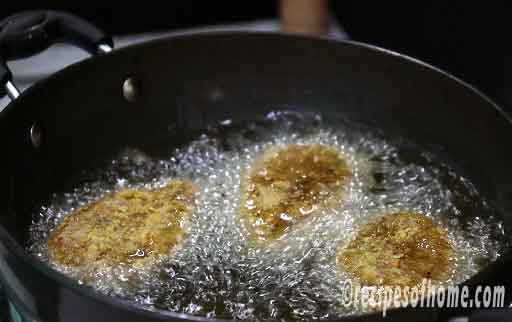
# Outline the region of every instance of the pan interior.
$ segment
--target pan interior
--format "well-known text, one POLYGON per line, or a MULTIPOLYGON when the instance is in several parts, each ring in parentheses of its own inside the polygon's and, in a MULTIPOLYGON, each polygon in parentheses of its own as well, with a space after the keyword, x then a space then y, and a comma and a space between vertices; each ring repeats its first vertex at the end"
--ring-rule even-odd
POLYGON ((355 305, 343 306, 341 294, 346 281, 353 278, 336 265, 336 251, 350 241, 361 226, 376 216, 389 212, 409 211, 422 213, 447 230, 454 253, 450 260, 451 270, 444 284, 451 285, 465 281, 500 256, 508 245, 500 217, 479 193, 475 186, 442 158, 400 137, 389 137, 374 129, 342 119, 323 118, 320 114, 274 111, 257 121, 237 123, 226 120, 215 127, 204 131, 189 142, 176 149, 168 147, 156 156, 128 147, 113 158, 107 168, 97 169, 87 174, 88 179, 66 193, 55 195, 51 202, 40 207, 34 216, 30 232, 29 252, 63 273, 106 294, 134 301, 151 310, 155 308, 210 317, 257 320, 312 320, 367 313, 368 309, 355 305), (51 231, 71 212, 111 192, 126 188, 151 188, 160 186, 172 178, 190 179, 199 189, 194 212, 187 228, 187 236, 176 252, 147 267, 135 268, 125 265, 92 271, 55 265, 48 260, 46 242, 51 231), (242 175, 259 155, 269 148, 281 147, 290 144, 322 144, 339 151, 346 159, 352 171, 344 202, 339 206, 322 210, 275 241, 255 242, 238 214, 242 175))

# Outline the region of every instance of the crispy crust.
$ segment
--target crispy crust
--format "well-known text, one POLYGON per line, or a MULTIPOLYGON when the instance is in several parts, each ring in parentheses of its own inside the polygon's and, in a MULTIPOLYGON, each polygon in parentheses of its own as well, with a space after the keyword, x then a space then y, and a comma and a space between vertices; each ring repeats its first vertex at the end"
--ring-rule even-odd
POLYGON ((161 255, 167 254, 180 242, 184 234, 182 226, 184 220, 190 214, 193 203, 195 189, 190 182, 174 180, 162 188, 142 191, 127 189, 116 192, 75 211, 64 218, 57 228, 52 232, 48 241, 48 254, 51 261, 57 264, 72 267, 115 265, 122 263, 142 263, 161 255))
POLYGON ((400 212, 381 216, 361 228, 352 242, 345 248, 338 251, 337 260, 339 265, 350 274, 359 278, 364 285, 383 285, 406 286, 412 287, 420 285, 423 279, 427 278, 433 281, 441 281, 446 277, 450 267, 449 259, 453 251, 451 244, 448 240, 446 231, 422 214, 400 212))
POLYGON ((258 239, 265 240, 278 238, 284 234, 293 226, 303 221, 323 207, 332 206, 338 202, 351 174, 348 164, 340 153, 328 147, 317 144, 310 145, 288 145, 280 149, 269 149, 259 158, 255 161, 247 175, 243 175, 240 212, 242 218, 246 219, 253 234, 258 239))

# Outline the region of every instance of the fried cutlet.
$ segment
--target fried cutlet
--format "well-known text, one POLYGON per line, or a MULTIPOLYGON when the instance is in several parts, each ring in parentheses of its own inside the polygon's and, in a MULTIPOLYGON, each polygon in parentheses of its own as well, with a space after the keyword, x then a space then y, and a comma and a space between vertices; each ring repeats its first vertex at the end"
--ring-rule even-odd
POLYGON ((164 187, 152 190, 143 190, 125 189, 108 195, 67 215, 50 235, 48 242, 48 252, 49 258, 53 263, 70 267, 97 267, 103 265, 112 266, 123 263, 141 263, 159 256, 169 254, 172 250, 184 237, 183 223, 192 210, 195 190, 190 182, 178 180, 173 180, 164 187))
POLYGON ((414 287, 420 285, 423 279, 430 279, 434 281, 441 281, 446 277, 450 267, 449 259, 453 251, 445 230, 424 215, 416 213, 398 212, 381 216, 366 224, 359 230, 355 237, 346 248, 340 249, 337 256, 337 262, 343 269, 352 275, 358 277, 364 285, 386 285, 414 287))
POLYGON ((290 228, 316 213, 322 208, 334 205, 340 200, 351 175, 349 165, 340 153, 332 148, 320 144, 302 145, 291 144, 279 149, 270 149, 263 153, 261 157, 256 160, 249 171, 243 177, 241 191, 241 216, 246 219, 256 239, 265 240, 278 238, 287 232, 290 228))

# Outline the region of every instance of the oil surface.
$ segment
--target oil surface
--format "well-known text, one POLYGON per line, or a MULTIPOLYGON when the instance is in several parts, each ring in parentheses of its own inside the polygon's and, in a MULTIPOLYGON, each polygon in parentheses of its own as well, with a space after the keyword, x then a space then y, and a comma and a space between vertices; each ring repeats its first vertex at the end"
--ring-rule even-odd
POLYGON ((405 211, 422 213, 447 230, 449 240, 454 249, 447 285, 462 282, 478 272, 483 266, 499 257, 505 246, 503 225, 494 212, 479 195, 472 184, 434 156, 420 149, 402 149, 400 144, 353 123, 343 121, 327 125, 319 115, 305 115, 274 111, 260 121, 233 125, 229 120, 176 150, 167 158, 155 160, 140 151, 128 149, 113 160, 110 167, 99 172, 97 180, 85 183, 70 193, 55 196, 50 204, 43 206, 34 217, 28 251, 56 269, 103 293, 136 302, 150 310, 161 309, 210 317, 245 319, 256 321, 302 321, 332 318, 352 314, 361 314, 360 308, 341 306, 341 289, 349 276, 336 265, 336 251, 351 241, 359 228, 373 218, 384 213, 405 211), (126 188, 149 188, 162 186, 171 179, 189 179, 199 188, 185 237, 173 254, 147 267, 115 266, 93 271, 56 265, 48 260, 46 242, 51 231, 71 212, 111 192, 126 188), (266 150, 290 144, 321 144, 341 152, 351 171, 343 203, 314 215, 276 239, 256 244, 239 214, 241 174, 249 171, 252 163, 266 150))

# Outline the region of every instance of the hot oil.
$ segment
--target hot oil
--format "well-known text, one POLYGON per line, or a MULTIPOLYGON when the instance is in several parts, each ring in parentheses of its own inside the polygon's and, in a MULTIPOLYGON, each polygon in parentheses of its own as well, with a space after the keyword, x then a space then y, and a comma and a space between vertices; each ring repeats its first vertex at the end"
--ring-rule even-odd
POLYGON ((257 321, 326 319, 351 314, 362 314, 361 307, 340 305, 343 283, 350 278, 336 263, 336 251, 351 240, 361 225, 378 215, 398 211, 421 212, 448 231, 448 237, 455 251, 451 259, 452 267, 446 285, 458 284, 477 273, 485 264, 496 259, 505 247, 503 226, 492 210, 479 195, 471 183, 428 153, 418 150, 404 152, 399 145, 348 122, 340 122, 334 127, 326 125, 318 115, 306 115, 278 112, 267 115, 264 120, 242 124, 232 124, 228 121, 177 150, 168 159, 154 160, 137 150, 127 150, 112 162, 112 166, 99 174, 97 181, 87 183, 69 194, 56 196, 51 204, 40 209, 31 229, 32 243, 28 251, 48 263, 46 243, 49 233, 70 212, 113 191, 128 187, 147 188, 160 186, 172 178, 190 179, 199 187, 194 211, 186 226, 187 236, 172 254, 147 267, 132 267, 128 265, 91 271, 61 267, 50 263, 53 267, 101 292, 136 302, 149 309, 160 309, 211 317, 245 319, 257 321), (276 240, 255 242, 238 213, 240 198, 241 173, 247 172, 255 159, 268 149, 293 144, 316 144, 327 145, 344 155, 352 171, 342 203, 334 208, 323 209, 276 240))

